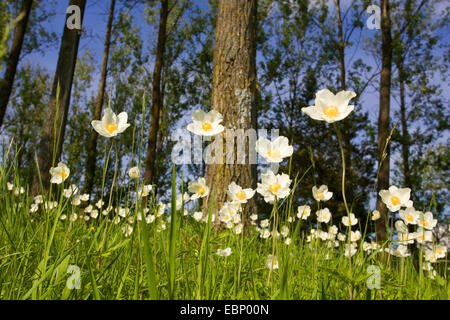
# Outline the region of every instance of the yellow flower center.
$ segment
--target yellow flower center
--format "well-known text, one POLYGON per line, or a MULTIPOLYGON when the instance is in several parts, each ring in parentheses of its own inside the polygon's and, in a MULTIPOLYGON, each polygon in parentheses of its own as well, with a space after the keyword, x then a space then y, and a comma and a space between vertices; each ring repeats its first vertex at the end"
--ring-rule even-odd
POLYGON ((324 108, 323 113, 327 116, 331 118, 333 118, 337 116, 338 112, 338 108, 336 106, 332 106, 332 105, 324 108))
POLYGON ((209 131, 213 128, 212 127, 211 123, 207 122, 204 122, 202 125, 202 129, 205 131, 209 131))
POLYGON ((324 194, 323 193, 319 193, 315 196, 319 199, 324 199, 324 194))
POLYGON ((68 176, 66 172, 62 171, 59 173, 60 177, 62 177, 64 179, 68 176))
POLYGON ((442 251, 441 249, 437 249, 436 251, 439 255, 440 253, 441 255, 442 251))
POLYGON ((391 199, 392 204, 394 205, 398 205, 400 203, 400 199, 396 196, 392 196, 391 199))
POLYGON ((307 214, 308 214, 306 210, 305 209, 302 213, 302 216, 307 216, 307 214))
POLYGON ((408 221, 413 221, 413 216, 411 214, 407 214, 406 217, 408 221))
POLYGON ((422 222, 422 226, 426 227, 427 225, 428 227, 428 221, 424 220, 422 222))
POLYGON ((268 157, 271 158, 276 158, 280 156, 280 151, 276 149, 274 150, 269 150, 267 153, 268 157))
POLYGON ((198 194, 203 195, 206 193, 206 189, 204 187, 200 186, 198 188, 198 194))
POLYGON ((277 182, 274 183, 269 186, 269 190, 275 193, 276 192, 280 189, 281 185, 277 182))
POLYGON ((236 197, 240 200, 244 200, 246 197, 246 193, 242 190, 240 191, 237 193, 236 192, 236 197))
POLYGON ((107 123, 105 126, 106 131, 107 131, 111 134, 118 128, 117 124, 113 123, 107 123))

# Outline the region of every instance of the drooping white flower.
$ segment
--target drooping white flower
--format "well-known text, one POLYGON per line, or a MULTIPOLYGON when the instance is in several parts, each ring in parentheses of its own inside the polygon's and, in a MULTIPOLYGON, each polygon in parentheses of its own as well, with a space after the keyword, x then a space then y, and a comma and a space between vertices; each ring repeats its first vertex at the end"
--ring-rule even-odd
POLYGON ((211 110, 210 112, 206 113, 201 110, 197 110, 192 113, 192 117, 193 123, 191 123, 187 126, 187 130, 197 135, 206 136, 214 136, 221 133, 225 128, 220 124, 223 120, 223 116, 215 110, 211 110))
POLYGON ((128 172, 129 177, 132 179, 138 180, 140 176, 140 172, 139 167, 135 167, 137 166, 130 168, 128 172))
POLYGON ((260 154, 265 160, 271 163, 279 163, 283 161, 283 159, 291 156, 293 152, 293 147, 289 145, 289 141, 285 136, 281 136, 272 141, 262 137, 257 140, 255 148, 256 152, 260 154))
POLYGON ((342 223, 346 226, 348 227, 351 223, 351 226, 356 225, 358 221, 358 220, 353 213, 350 213, 350 218, 347 216, 343 216, 342 219, 342 223))
POLYGON ((350 100, 355 97, 356 97, 356 93, 352 91, 340 91, 335 95, 327 89, 324 89, 317 92, 315 100, 315 105, 303 108, 302 107, 302 111, 315 120, 324 121, 331 123, 342 120, 348 116, 354 109, 354 105, 349 105, 350 100))
POLYGON ((410 196, 411 188, 398 188, 395 186, 390 186, 388 190, 380 190, 379 194, 382 200, 386 205, 391 212, 396 212, 402 207, 412 207, 412 201, 410 201, 410 196))
POLYGON ((409 233, 408 228, 402 220, 399 220, 395 222, 395 227, 398 232, 403 233, 409 233))
POLYGON ((315 186, 313 186, 312 191, 313 196, 316 201, 327 201, 332 197, 333 193, 328 191, 328 187, 326 185, 322 185, 318 188, 315 186))
POLYGON ((288 196, 290 192, 290 188, 291 180, 288 175, 284 174, 279 174, 275 175, 270 169, 266 173, 261 175, 261 183, 257 183, 257 192, 261 194, 266 202, 270 203, 274 202, 275 198, 280 199, 284 198, 288 196))
POLYGON ((300 219, 306 220, 310 215, 311 214, 311 210, 310 206, 306 205, 302 205, 304 206, 299 206, 298 209, 297 217, 300 219))
POLYGON ((321 209, 316 212, 317 218, 317 222, 327 223, 330 221, 331 217, 331 213, 328 208, 325 208, 321 209))
POLYGON ((70 169, 64 163, 60 162, 59 162, 57 166, 50 169, 50 173, 52 177, 50 183, 60 184, 67 179, 70 174, 70 169))
POLYGON ((252 198, 255 192, 256 191, 250 188, 243 189, 242 187, 238 185, 234 182, 232 182, 228 187, 227 193, 230 201, 235 201, 241 204, 246 203, 247 203, 248 200, 252 198))
POLYGON ((218 249, 216 254, 223 257, 227 257, 227 256, 231 255, 232 252, 230 247, 226 247, 228 248, 222 249, 224 250, 218 249))
POLYGON ((91 123, 95 131, 96 131, 101 135, 108 138, 113 137, 117 135, 127 129, 131 125, 127 123, 128 117, 127 112, 122 112, 116 116, 116 114, 110 109, 112 108, 107 108, 104 112, 104 114, 101 120, 93 120, 91 123))
POLYGON ((193 181, 189 183, 188 188, 189 191, 194 194, 191 197, 192 200, 205 197, 209 194, 209 188, 206 184, 206 182, 205 178, 201 177, 200 177, 196 180, 198 181, 193 181))

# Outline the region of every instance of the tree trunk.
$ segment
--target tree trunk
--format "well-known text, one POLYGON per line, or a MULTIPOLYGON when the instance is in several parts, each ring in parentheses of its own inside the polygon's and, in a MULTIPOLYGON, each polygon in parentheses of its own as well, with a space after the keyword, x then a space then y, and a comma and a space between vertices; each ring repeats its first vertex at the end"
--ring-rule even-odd
POLYGON ((169 12, 168 5, 168 0, 161 0, 159 28, 157 43, 156 59, 154 67, 152 89, 152 115, 149 133, 148 147, 146 157, 145 163, 144 184, 152 184, 155 174, 155 165, 157 145, 157 138, 159 127, 160 112, 162 108, 161 83, 161 75, 163 67, 166 38, 167 21, 169 12))
MULTIPOLYGON (((219 0, 218 16, 215 34, 215 39, 212 96, 212 109, 220 112, 223 116, 223 126, 227 129, 257 129, 256 99, 257 95, 256 78, 256 32, 257 0, 219 0)), ((214 193, 213 213, 217 216, 217 212, 227 200, 227 193, 228 185, 233 181, 243 188, 256 188, 256 182, 257 178, 256 165, 252 165, 246 160, 245 164, 236 164, 236 147, 234 147, 234 164, 227 164, 224 153, 221 163, 207 164, 206 173, 206 180, 208 185, 214 193)), ((253 198, 243 208, 243 219, 246 223, 250 215, 256 213, 256 205, 253 198)), ((204 202, 203 210, 206 214, 211 193, 204 202)), ((225 136, 221 134, 214 138, 214 143, 225 136)), ((250 150, 246 146, 246 153, 248 156, 250 150)), ((215 218, 216 224, 220 220, 215 218)), ((227 145, 223 141, 223 146, 227 145)))
MULTIPOLYGON (((42 135, 40 144, 38 148, 38 163, 44 191, 49 188, 50 180, 50 167, 60 160, 64 138, 65 126, 69 109, 71 90, 77 57, 79 42, 81 34, 81 29, 74 28, 69 30, 67 20, 77 19, 77 11, 69 12, 66 16, 56 70, 51 93, 50 100, 42 130, 42 135), (58 87, 59 89, 59 96, 57 97, 58 87)), ((82 24, 85 9, 86 0, 70 0, 69 6, 77 6, 80 12, 79 21, 82 24)), ((36 171, 33 179, 32 192, 36 196, 40 191, 38 167, 36 171)))
POLYGON ((389 188, 390 153, 390 149, 387 141, 390 131, 389 132, 390 102, 391 74, 392 54, 391 23, 389 13, 389 0, 381 0, 381 9, 382 55, 382 65, 380 81, 380 101, 378 127, 378 148, 379 170, 377 188, 377 197, 376 208, 380 213, 380 217, 375 223, 377 241, 386 241, 386 223, 388 220, 388 211, 386 206, 381 200, 378 194, 380 190, 389 188), (383 155, 385 150, 385 158, 383 155))
POLYGON ((11 50, 9 56, 7 60, 7 65, 4 77, 0 84, 0 126, 1 128, 6 111, 9 100, 12 90, 17 67, 19 60, 25 34, 29 18, 30 13, 32 6, 32 0, 24 0, 19 14, 20 19, 17 24, 15 28, 12 43, 11 50))
POLYGON ((399 62, 397 65, 399 74, 400 90, 400 111, 401 115, 402 137, 402 149, 403 163, 404 183, 404 187, 411 187, 410 175, 409 158, 409 144, 410 146, 409 135, 407 125, 406 115, 405 92, 405 78, 403 68, 403 62, 399 62))
MULTIPOLYGON (((104 97, 108 68, 108 63, 110 44, 111 40, 112 26, 114 16, 114 12, 115 4, 116 0, 111 0, 106 32, 102 65, 101 78, 96 103, 94 117, 95 120, 100 120, 104 97)), ((95 176, 96 161, 97 149, 98 133, 92 129, 91 134, 89 148, 86 165, 86 173, 85 180, 84 193, 91 194, 94 182, 95 176)))

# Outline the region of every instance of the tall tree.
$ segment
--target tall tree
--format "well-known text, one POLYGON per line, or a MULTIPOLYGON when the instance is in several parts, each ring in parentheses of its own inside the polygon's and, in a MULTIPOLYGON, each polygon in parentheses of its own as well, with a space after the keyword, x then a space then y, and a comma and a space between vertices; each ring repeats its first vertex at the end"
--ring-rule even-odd
POLYGON ((2 124, 13 86, 14 80, 25 35, 32 5, 32 0, 23 0, 21 9, 19 15, 19 19, 15 28, 10 52, 9 56, 7 60, 7 65, 4 77, 0 83, 0 128, 2 124))
MULTIPOLYGON (((218 13, 215 35, 215 43, 213 61, 213 82, 211 102, 211 108, 223 114, 223 124, 225 128, 246 130, 257 128, 256 98, 257 94, 256 62, 257 18, 257 0, 219 0, 218 13)), ((221 163, 207 164, 207 183, 213 190, 216 203, 220 205, 226 202, 228 185, 233 181, 244 188, 256 188, 256 165, 247 164, 227 164, 224 154, 221 163)), ((256 205, 253 199, 243 207, 244 219, 248 219, 251 214, 256 213, 256 205)), ((206 212, 209 201, 204 201, 204 209, 206 212)), ((218 136, 213 140, 222 139, 222 136, 218 136)), ((248 147, 246 152, 251 151, 248 147)))
MULTIPOLYGON (((114 16, 115 0, 111 0, 111 2, 107 24, 105 40, 103 56, 100 83, 96 103, 94 115, 94 119, 100 120, 104 97, 108 68, 108 62, 112 30, 112 25, 114 16)), ((94 181, 96 157, 97 153, 97 147, 98 133, 92 129, 89 145, 86 167, 85 182, 84 189, 85 193, 91 194, 94 181)))
POLYGON ((148 145, 145 162, 144 184, 151 184, 155 174, 155 164, 157 145, 157 138, 160 122, 160 115, 162 108, 161 79, 161 74, 163 69, 165 46, 167 34, 166 33, 167 23, 169 12, 169 0, 161 0, 159 27, 157 43, 156 57, 153 74, 152 91, 152 105, 151 122, 149 132, 148 145))
POLYGON ((72 11, 68 11, 64 23, 64 27, 58 59, 50 100, 42 130, 41 142, 38 149, 37 168, 33 179, 32 194, 38 194, 40 190, 40 176, 44 190, 48 189, 50 181, 50 169, 53 164, 60 159, 64 138, 65 126, 70 102, 71 90, 77 57, 79 42, 81 35, 81 28, 86 4, 86 0, 70 0, 69 7, 72 11))
MULTIPOLYGON (((380 100, 378 126, 378 152, 379 168, 377 186, 377 196, 380 190, 389 188, 390 152, 390 147, 388 141, 390 130, 390 103, 391 81, 392 55, 392 45, 391 24, 389 8, 389 0, 381 0, 381 35, 382 40, 381 49, 382 58, 380 82, 380 100)), ((380 217, 375 223, 377 241, 386 241, 386 225, 388 217, 388 213, 387 208, 378 195, 375 208, 380 212, 380 217)))

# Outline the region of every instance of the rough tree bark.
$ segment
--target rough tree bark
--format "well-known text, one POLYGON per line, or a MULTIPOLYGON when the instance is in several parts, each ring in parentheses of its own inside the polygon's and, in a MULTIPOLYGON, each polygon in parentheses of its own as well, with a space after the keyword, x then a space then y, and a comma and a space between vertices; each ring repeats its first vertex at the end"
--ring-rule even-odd
POLYGON ((25 34, 29 18, 30 13, 32 6, 32 0, 23 0, 19 15, 20 19, 17 24, 15 28, 12 43, 11 50, 6 62, 7 66, 5 72, 4 78, 0 81, 0 126, 1 128, 6 111, 9 100, 12 90, 17 67, 19 60, 25 34))
POLYGON ((156 58, 154 67, 152 89, 152 114, 149 135, 148 145, 145 163, 144 184, 152 184, 155 174, 155 165, 157 146, 157 138, 159 127, 160 114, 162 107, 161 82, 161 75, 163 67, 166 38, 166 32, 168 16, 169 15, 168 0, 161 0, 160 18, 157 45, 156 58))
MULTIPOLYGON (((213 81, 211 103, 211 108, 221 113, 224 119, 222 123, 226 129, 256 129, 256 82, 256 54, 257 0, 219 0, 218 16, 215 34, 215 44, 213 60, 213 81)), ((256 165, 249 164, 249 150, 246 146, 247 158, 245 164, 236 164, 236 147, 234 147, 234 164, 228 164, 225 158, 226 152, 232 151, 227 149, 223 156, 223 163, 213 164, 207 164, 206 182, 213 189, 215 201, 213 208, 215 215, 228 198, 226 193, 229 184, 233 181, 244 188, 256 188, 256 165)), ((252 198, 243 208, 243 219, 245 223, 251 214, 256 213, 256 204, 252 198)), ((203 203, 203 209, 206 214, 211 193, 203 203)), ((213 140, 225 138, 225 134, 217 137, 213 140)), ((223 141, 223 148, 227 143, 223 141)))
POLYGON ((389 0, 381 0, 381 21, 382 43, 381 47, 382 59, 382 65, 380 81, 380 101, 378 125, 378 147, 379 171, 377 185, 377 197, 376 208, 380 213, 380 218, 375 222, 376 235, 376 239, 381 242, 386 240, 386 223, 388 220, 388 211, 386 206, 378 195, 380 190, 389 188, 390 153, 389 145, 386 145, 389 134, 390 114, 390 100, 391 78, 392 56, 392 47, 391 24, 389 12, 389 0), (384 149, 386 153, 385 158, 383 155, 384 149))
MULTIPOLYGON (((108 69, 108 63, 112 29, 112 25, 114 16, 115 0, 111 0, 111 2, 108 19, 105 39, 100 82, 96 103, 94 118, 96 120, 100 120, 103 103, 108 69)), ((95 174, 97 150, 98 133, 92 129, 90 139, 88 155, 86 165, 86 172, 84 189, 84 193, 91 194, 94 182, 95 174)))
MULTIPOLYGON (((38 148, 38 161, 39 171, 37 167, 33 180, 32 193, 34 196, 40 192, 39 176, 39 172, 42 180, 44 191, 49 188, 50 180, 50 169, 55 158, 55 164, 59 161, 62 150, 64 138, 65 126, 70 102, 71 90, 77 57, 79 42, 81 34, 81 29, 68 29, 67 19, 76 17, 77 11, 67 13, 64 23, 64 27, 58 59, 55 75, 53 82, 51 96, 42 130, 41 142, 38 148), (57 106, 57 94, 59 86, 59 106, 57 106)), ((86 0, 70 0, 69 6, 78 6, 80 13, 80 23, 82 24, 85 8, 86 0)))

